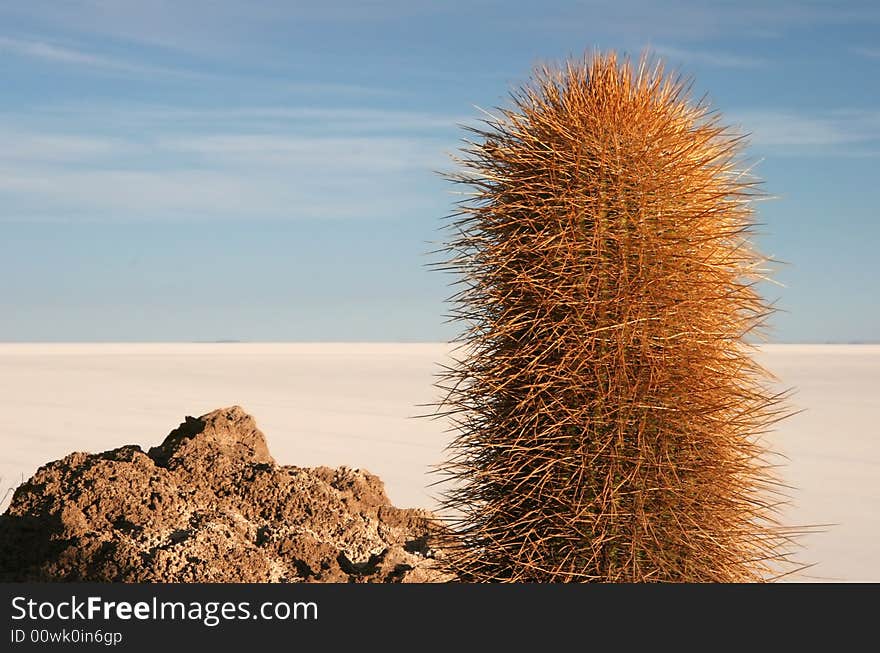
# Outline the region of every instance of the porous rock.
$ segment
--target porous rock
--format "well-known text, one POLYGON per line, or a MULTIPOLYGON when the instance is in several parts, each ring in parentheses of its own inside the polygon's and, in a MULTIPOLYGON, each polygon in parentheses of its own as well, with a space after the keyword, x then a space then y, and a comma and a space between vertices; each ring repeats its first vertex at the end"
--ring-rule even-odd
POLYGON ((145 452, 133 444, 98 454, 74 453, 42 467, 15 491, 7 512, 0 517, 0 581, 228 582, 439 582, 450 579, 440 571, 432 541, 437 528, 430 512, 396 508, 389 503, 381 479, 365 471, 346 468, 278 466, 271 456, 264 437, 251 416, 235 405, 195 418, 189 417, 158 446, 145 452))

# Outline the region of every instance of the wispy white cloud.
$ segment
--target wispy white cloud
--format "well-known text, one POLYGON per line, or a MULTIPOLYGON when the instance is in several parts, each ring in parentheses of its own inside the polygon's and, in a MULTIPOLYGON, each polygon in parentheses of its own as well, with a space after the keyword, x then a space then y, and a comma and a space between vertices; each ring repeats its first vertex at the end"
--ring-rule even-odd
POLYGON ((768 66, 768 61, 764 59, 750 55, 703 49, 696 49, 667 46, 648 46, 648 49, 662 56, 688 64, 701 64, 715 67, 736 68, 758 68, 768 66))
POLYGON ((63 3, 32 0, 21 3, 7 3, 0 10, 0 16, 25 17, 67 30, 193 52, 233 52, 265 45, 252 34, 261 34, 279 41, 289 34, 307 34, 319 27, 322 34, 344 33, 353 24, 378 24, 409 19, 417 26, 427 21, 454 20, 460 30, 468 29, 468 23, 481 31, 488 24, 517 26, 525 30, 574 31, 611 36, 630 35, 700 40, 721 34, 789 31, 807 26, 835 24, 872 23, 880 22, 880 9, 873 3, 805 2, 801 0, 745 0, 724 3, 695 0, 546 0, 542 3, 512 3, 488 2, 472 2, 468 8, 468 21, 460 21, 461 10, 456 3, 442 3, 425 0, 340 0, 333 2, 254 2, 247 0, 150 0, 116 0, 109 2, 90 0, 69 0, 63 3))
POLYGON ((292 91, 298 93, 338 95, 377 96, 398 96, 402 93, 395 89, 349 83, 317 82, 278 82, 277 88, 292 91))
MULTIPOLYGON (((736 2, 707 2, 700 0, 673 0, 666 2, 651 0, 582 0, 578 2, 552 3, 553 11, 545 6, 541 16, 536 16, 527 23, 527 28, 567 33, 574 30, 582 31, 587 27, 594 33, 619 39, 674 39, 678 41, 701 42, 718 36, 751 35, 758 32, 783 34, 816 26, 862 24, 875 24, 880 22, 880 8, 874 3, 855 4, 805 2, 801 0, 743 0, 736 2)), ((510 20, 520 22, 516 16, 511 16, 510 20)))
POLYGON ((22 3, 0 3, 0 19, 26 18, 54 29, 73 30, 82 34, 125 41, 207 56, 232 53, 247 54, 263 50, 267 42, 288 42, 292 35, 301 36, 318 31, 323 34, 333 31, 333 26, 345 26, 399 21, 403 17, 415 18, 436 15, 455 15, 459 10, 453 5, 425 0, 359 0, 279 2, 253 2, 249 0, 151 0, 147 2, 140 0, 68 0, 62 3, 45 0, 30 0, 22 3))
MULTIPOLYGON (((15 218, 44 219, 161 219, 266 218, 271 219, 372 217, 430 210, 444 201, 434 170, 453 167, 446 154, 456 149, 456 117, 439 114, 359 107, 335 108, 263 106, 222 108, 123 105, 53 107, 23 116, 5 115, 0 141, 0 221, 15 218)), ((728 122, 751 135, 752 144, 783 154, 819 151, 828 156, 870 156, 880 145, 880 111, 844 110, 808 113, 790 109, 746 109, 725 114, 728 122)))
POLYGON ((451 167, 446 153, 456 147, 451 138, 436 137, 437 125, 450 125, 448 118, 438 115, 351 108, 327 111, 309 107, 263 107, 207 110, 143 107, 125 111, 81 107, 83 114, 95 116, 90 123, 71 119, 70 112, 36 112, 0 134, 0 219, 83 219, 250 218, 293 219, 305 217, 338 218, 396 215, 436 202, 435 194, 424 191, 438 181, 433 170, 451 167), (113 115, 119 122, 109 122, 103 117, 113 115))
POLYGON ((132 144, 121 138, 110 138, 87 135, 73 135, 62 133, 46 133, 4 129, 0 131, 0 161, 71 162, 89 160, 128 153, 132 152, 132 144))
MULTIPOLYGON (((322 81, 297 81, 271 74, 264 76, 255 76, 240 72, 208 72, 191 68, 162 66, 130 59, 100 54, 67 44, 36 38, 16 38, 0 35, 0 53, 57 66, 74 67, 92 74, 153 79, 214 82, 253 89, 270 89, 275 93, 288 93, 297 96, 315 96, 338 102, 340 98, 385 98, 402 94, 393 89, 354 83, 322 81)), ((154 48, 143 53, 146 60, 157 53, 154 48)))
POLYGON ((825 147, 828 154, 836 153, 835 147, 867 145, 880 141, 880 111, 841 110, 810 114, 789 110, 773 110, 758 109, 734 111, 726 114, 727 121, 736 124, 742 131, 750 134, 750 141, 757 146, 807 148, 825 147))
POLYGON ((405 170, 414 167, 430 167, 442 162, 436 144, 431 141, 413 138, 363 136, 349 137, 307 137, 286 135, 234 134, 217 134, 205 136, 163 139, 156 145, 167 152, 194 155, 215 165, 248 166, 252 168, 274 167, 278 165, 330 172, 344 170, 349 173, 405 170))
POLYGON ((480 118, 476 109, 470 116, 414 111, 364 107, 279 106, 197 107, 114 103, 110 104, 66 103, 34 108, 29 115, 36 120, 54 120, 83 125, 98 124, 121 129, 146 126, 155 130, 191 129, 232 131, 246 127, 256 130, 308 129, 327 134, 342 132, 437 132, 456 128, 462 124, 473 124, 480 118))
POLYGON ((423 112, 358 107, 346 108, 302 106, 286 107, 263 106, 263 107, 209 108, 190 109, 174 107, 142 107, 134 110, 134 114, 143 119, 170 122, 184 120, 196 120, 204 124, 206 121, 230 123, 257 123, 264 124, 268 121, 284 123, 291 125, 316 124, 326 131, 352 130, 356 131, 403 130, 429 130, 454 128, 457 124, 470 121, 472 117, 457 116, 423 112))
POLYGON ((0 48, 8 52, 19 55, 66 63, 105 67, 115 67, 118 63, 108 59, 88 54, 72 49, 55 45, 41 41, 30 41, 5 37, 0 37, 0 48))
POLYGON ((872 59, 880 59, 880 47, 871 47, 857 46, 850 48, 850 51, 860 56, 872 59))
POLYGON ((365 169, 343 165, 328 175, 326 165, 309 166, 307 161, 277 167, 272 174, 266 174, 266 169, 177 167, 154 170, 96 169, 17 167, 12 169, 0 166, 0 193, 4 207, 0 214, 0 221, 25 218, 36 219, 106 220, 227 219, 371 218, 396 215, 426 206, 428 194, 423 192, 426 170, 416 169, 389 178, 383 169, 365 169))
POLYGON ((193 72, 137 63, 118 58, 103 56, 68 46, 40 40, 13 38, 0 36, 0 50, 16 56, 31 58, 58 64, 83 67, 107 73, 143 75, 155 75, 185 77, 201 76, 193 72))

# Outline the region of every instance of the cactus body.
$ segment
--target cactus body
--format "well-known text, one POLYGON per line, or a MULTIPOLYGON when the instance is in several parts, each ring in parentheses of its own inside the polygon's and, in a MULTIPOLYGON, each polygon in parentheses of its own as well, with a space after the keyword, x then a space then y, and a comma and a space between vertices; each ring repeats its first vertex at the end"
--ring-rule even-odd
POLYGON ((770 310, 755 288, 765 260, 750 244, 756 181, 740 170, 741 139, 727 131, 704 102, 692 102, 686 84, 644 57, 636 66, 610 53, 536 71, 531 82, 512 96, 514 104, 476 130, 452 179, 469 189, 452 219, 443 267, 456 273, 460 289, 453 298, 453 317, 464 322, 457 358, 438 384, 446 393, 439 412, 453 420, 456 434, 442 470, 446 475, 445 507, 451 523, 450 566, 462 579, 476 581, 747 581, 768 579, 785 567, 791 534, 776 523, 776 508, 783 497, 761 436, 785 413, 783 396, 770 391, 771 376, 755 362, 748 334, 759 330, 770 310))

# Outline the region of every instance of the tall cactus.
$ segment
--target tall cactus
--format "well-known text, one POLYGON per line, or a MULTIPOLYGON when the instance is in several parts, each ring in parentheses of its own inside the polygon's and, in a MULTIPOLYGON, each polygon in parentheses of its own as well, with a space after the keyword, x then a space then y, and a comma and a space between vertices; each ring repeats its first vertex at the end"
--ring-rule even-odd
POLYGON ((447 559, 461 579, 474 581, 763 581, 785 569, 792 534, 777 523, 776 509, 783 497, 761 435, 785 414, 784 396, 770 390, 772 377, 754 359, 749 334, 759 330, 770 310, 755 288, 766 260, 750 245, 756 182, 741 169, 742 138, 730 133, 704 101, 692 102, 687 83, 644 56, 636 65, 608 53, 536 71, 530 83, 512 95, 513 106, 486 120, 468 143, 453 179, 470 190, 452 218, 443 266, 455 273, 462 288, 452 299, 453 317, 465 323, 458 355, 437 385, 447 392, 438 412, 452 418, 456 434, 443 469, 447 482, 444 500, 453 535, 447 559))

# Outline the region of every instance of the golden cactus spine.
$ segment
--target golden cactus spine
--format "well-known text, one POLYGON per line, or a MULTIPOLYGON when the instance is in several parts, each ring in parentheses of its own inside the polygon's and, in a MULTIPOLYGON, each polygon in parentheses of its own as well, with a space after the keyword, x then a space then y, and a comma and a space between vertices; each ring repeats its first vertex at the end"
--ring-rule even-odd
POLYGON ((750 245, 756 181, 744 173, 740 158, 741 142, 703 102, 692 102, 686 83, 644 57, 635 65, 610 53, 536 71, 531 82, 513 95, 513 106, 475 128, 452 179, 468 189, 452 219, 443 268, 454 271, 461 289, 452 299, 453 317, 464 324, 456 359, 438 384, 446 393, 438 412, 453 420, 456 434, 442 472, 446 475, 445 508, 450 521, 449 564, 461 579, 476 581, 763 581, 785 570, 792 533, 778 524, 776 510, 783 497, 761 436, 784 414, 783 396, 770 390, 772 378, 755 360, 747 335, 758 332, 770 310, 756 289, 766 259, 750 245))

